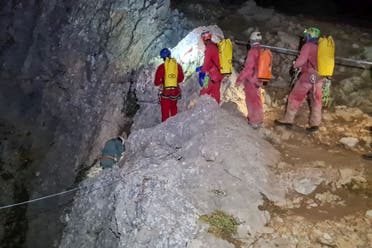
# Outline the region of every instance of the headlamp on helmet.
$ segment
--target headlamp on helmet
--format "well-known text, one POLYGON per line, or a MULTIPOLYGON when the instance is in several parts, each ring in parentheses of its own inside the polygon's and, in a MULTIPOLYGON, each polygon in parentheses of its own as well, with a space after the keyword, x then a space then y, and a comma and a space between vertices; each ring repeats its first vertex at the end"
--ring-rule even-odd
POLYGON ((262 36, 260 32, 259 31, 255 31, 251 33, 250 37, 250 41, 255 42, 260 42, 262 40, 262 36))
POLYGON ((208 31, 203 32, 201 33, 201 37, 203 41, 211 40, 212 36, 212 34, 208 31))
POLYGON ((319 38, 320 34, 320 30, 318 28, 312 27, 308 27, 310 28, 306 28, 304 31, 305 36, 308 36, 310 38, 315 39, 319 38))

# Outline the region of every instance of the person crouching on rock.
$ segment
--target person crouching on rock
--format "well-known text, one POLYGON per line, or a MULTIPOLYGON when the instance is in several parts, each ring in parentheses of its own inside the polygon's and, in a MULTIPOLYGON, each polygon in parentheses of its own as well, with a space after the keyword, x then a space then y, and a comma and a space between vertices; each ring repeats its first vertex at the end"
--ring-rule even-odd
POLYGON ((251 47, 247 54, 247 58, 244 65, 243 69, 238 76, 236 83, 238 86, 242 84, 244 85, 245 98, 248 111, 248 122, 251 127, 255 129, 262 127, 264 115, 263 110, 263 104, 261 98, 261 88, 263 83, 258 78, 258 65, 260 53, 260 43, 262 39, 262 34, 256 31, 251 33, 250 38, 250 43, 251 47))
POLYGON ((125 142, 126 136, 124 133, 123 135, 109 140, 106 142, 102 151, 102 155, 99 158, 100 162, 100 166, 104 169, 111 168, 121 160, 123 152, 125 151, 125 142))
POLYGON ((304 33, 305 37, 304 38, 305 43, 301 48, 299 56, 294 63, 294 68, 301 68, 301 75, 298 83, 296 83, 288 98, 288 102, 285 115, 283 121, 275 120, 274 124, 288 127, 292 127, 296 115, 306 97, 309 97, 311 110, 308 131, 313 132, 318 130, 321 122, 322 100, 322 87, 325 79, 320 78, 318 74, 318 61, 317 57, 318 51, 318 41, 320 34, 320 30, 311 26, 310 28, 305 29, 304 33))
POLYGON ((163 48, 160 52, 160 56, 165 62, 159 66, 156 71, 154 83, 155 86, 160 86, 160 101, 162 116, 162 122, 166 121, 170 116, 175 116, 178 111, 177 106, 177 102, 181 97, 181 91, 179 85, 184 79, 184 74, 181 66, 177 62, 174 58, 171 58, 171 51, 167 48, 163 48))

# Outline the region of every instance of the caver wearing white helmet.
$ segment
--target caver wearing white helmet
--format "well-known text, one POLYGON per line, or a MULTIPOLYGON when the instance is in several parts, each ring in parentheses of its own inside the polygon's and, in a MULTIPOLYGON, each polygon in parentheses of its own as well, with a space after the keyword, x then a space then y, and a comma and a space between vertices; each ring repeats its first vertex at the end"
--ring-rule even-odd
POLYGON ((257 31, 255 31, 251 33, 250 38, 250 44, 253 45, 259 43, 261 43, 259 42, 263 39, 262 38, 261 32, 257 31))
POLYGON ((258 129, 262 127, 264 118, 263 105, 261 98, 261 90, 262 82, 258 76, 259 67, 260 51, 261 51, 260 42, 262 40, 262 36, 260 32, 255 31, 250 34, 250 48, 248 52, 246 61, 243 69, 239 74, 236 80, 236 85, 243 85, 245 94, 246 104, 248 112, 247 120, 249 125, 254 129, 258 129))

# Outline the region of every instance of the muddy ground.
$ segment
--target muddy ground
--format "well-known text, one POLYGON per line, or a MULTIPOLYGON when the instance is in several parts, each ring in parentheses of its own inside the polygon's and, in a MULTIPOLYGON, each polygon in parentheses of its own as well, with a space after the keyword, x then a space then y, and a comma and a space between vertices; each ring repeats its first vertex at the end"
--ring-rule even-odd
MULTIPOLYGON (((362 154, 372 153, 370 145, 372 135, 369 129, 372 125, 372 117, 358 109, 345 106, 334 106, 324 109, 322 126, 318 132, 312 133, 306 131, 309 109, 307 102, 303 104, 296 119, 296 126, 291 129, 283 127, 278 127, 273 124, 275 119, 279 119, 283 116, 286 97, 280 98, 274 96, 285 94, 286 89, 270 85, 265 87, 268 94, 273 96, 271 106, 265 105, 265 116, 264 127, 259 132, 282 153, 281 160, 273 169, 279 181, 287 187, 286 205, 278 206, 273 203, 264 205, 262 210, 266 210, 270 212, 272 218, 267 226, 267 232, 254 235, 253 241, 247 242, 247 247, 368 247, 372 247, 372 235, 370 231, 372 224, 372 161, 364 160, 362 154), (352 137, 358 139, 358 144, 342 144, 341 139, 345 137, 352 137)), ((224 103, 221 107, 245 119, 245 114, 239 111, 234 104, 224 103)))

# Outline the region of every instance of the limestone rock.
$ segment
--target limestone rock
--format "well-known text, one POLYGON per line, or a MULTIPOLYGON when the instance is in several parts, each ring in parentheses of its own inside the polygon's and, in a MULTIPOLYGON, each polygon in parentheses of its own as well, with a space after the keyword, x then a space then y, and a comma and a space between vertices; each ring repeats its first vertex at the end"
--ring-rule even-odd
MULTIPOLYGON (((261 212, 257 207, 263 203, 261 194, 265 194, 270 199, 283 203, 284 190, 273 179, 269 167, 277 162, 278 153, 241 119, 230 115, 223 110, 208 96, 203 96, 192 109, 183 112, 151 129, 141 129, 132 133, 128 138, 124 164, 119 165, 123 168, 104 171, 98 178, 85 182, 86 190, 81 191, 77 197, 61 243, 61 248, 98 246, 103 247, 183 247, 190 242, 196 247, 222 247, 226 242, 204 237, 206 231, 198 220, 199 216, 219 209, 236 217, 251 234, 263 230, 270 217, 267 212, 261 212), (225 192, 218 195, 214 192, 225 192)), ((244 235, 242 229, 239 234, 244 235)))
POLYGON ((186 247, 195 248, 208 248, 212 247, 217 248, 234 248, 234 245, 224 240, 218 239, 210 234, 202 234, 195 239, 191 241, 189 245, 186 247))
POLYGON ((340 139, 340 143, 341 143, 350 148, 354 148, 358 143, 360 141, 356 138, 352 137, 344 137, 340 139))
POLYGON ((286 48, 295 49, 297 49, 298 43, 299 41, 298 36, 293 35, 286 32, 280 31, 279 30, 278 35, 279 39, 284 43, 286 48))
POLYGON ((360 173, 350 168, 339 169, 340 177, 340 178, 339 182, 343 185, 351 182, 352 178, 360 173))
POLYGON ((372 209, 367 211, 366 212, 365 216, 369 218, 372 218, 372 209))
POLYGON ((327 191, 327 192, 315 194, 315 198, 320 201, 320 205, 322 206, 326 204, 336 205, 336 204, 340 205, 344 205, 344 202, 342 201, 340 196, 333 194, 327 191))
POLYGON ((314 178, 298 178, 293 181, 293 186, 295 191, 304 195, 307 195, 314 191, 321 182, 323 182, 324 179, 320 178, 316 178, 312 177, 314 178))
POLYGON ((319 243, 323 245, 330 246, 335 246, 335 243, 333 238, 327 233, 323 233, 322 235, 319 235, 318 240, 319 243))

